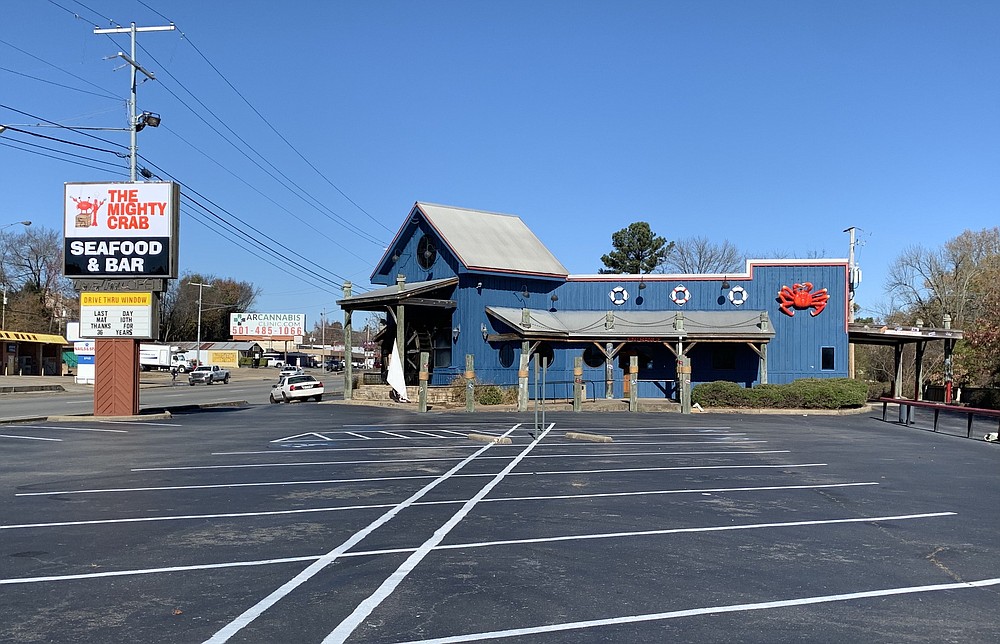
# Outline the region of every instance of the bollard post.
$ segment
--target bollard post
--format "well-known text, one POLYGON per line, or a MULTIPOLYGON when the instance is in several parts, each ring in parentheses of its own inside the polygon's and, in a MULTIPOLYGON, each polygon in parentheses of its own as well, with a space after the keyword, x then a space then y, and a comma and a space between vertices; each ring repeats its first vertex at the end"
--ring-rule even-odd
POLYGON ((629 387, 629 411, 635 412, 638 411, 636 384, 638 369, 638 356, 634 355, 629 357, 629 363, 627 379, 629 387))
POLYGON ((470 413, 475 411, 474 387, 475 383, 474 358, 473 354, 466 354, 466 361, 465 375, 466 383, 466 411, 470 413))
POLYGON ((582 409, 583 360, 581 356, 574 357, 574 369, 573 367, 574 380, 573 393, 574 391, 573 404, 573 412, 580 412, 582 409))
POLYGON ((677 371, 679 390, 680 408, 681 414, 691 414, 692 409, 691 396, 691 362, 689 356, 683 355, 677 360, 677 371))
POLYGON ((419 357, 420 361, 419 374, 419 385, 418 412, 427 412, 427 395, 429 375, 429 352, 420 352, 419 357))

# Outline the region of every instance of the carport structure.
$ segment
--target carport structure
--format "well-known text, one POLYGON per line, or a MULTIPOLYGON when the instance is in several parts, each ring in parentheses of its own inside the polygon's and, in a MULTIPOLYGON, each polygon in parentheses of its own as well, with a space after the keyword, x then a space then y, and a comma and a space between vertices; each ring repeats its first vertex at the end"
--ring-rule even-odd
POLYGON ((913 400, 922 400, 923 364, 924 353, 928 342, 939 341, 944 342, 945 386, 945 403, 951 403, 952 367, 952 355, 956 341, 964 337, 963 331, 950 327, 950 316, 945 315, 944 326, 940 328, 919 326, 875 325, 864 323, 852 323, 848 325, 849 342, 853 344, 865 344, 887 346, 892 346, 894 350, 894 382, 892 396, 896 398, 903 398, 903 367, 902 356, 905 345, 915 344, 915 371, 913 400))

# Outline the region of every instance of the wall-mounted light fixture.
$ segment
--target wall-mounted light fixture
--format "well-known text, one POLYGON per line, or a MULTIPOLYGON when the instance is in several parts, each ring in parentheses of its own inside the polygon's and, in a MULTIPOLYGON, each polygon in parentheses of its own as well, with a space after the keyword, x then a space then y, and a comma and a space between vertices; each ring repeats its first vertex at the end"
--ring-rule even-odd
POLYGON ((530 291, 529 293, 526 283, 522 288, 521 296, 525 298, 530 298, 530 291))
POLYGON ((550 297, 550 299, 554 304, 557 300, 558 301, 559 298, 557 294, 553 293, 550 297))
POLYGON ((721 285, 721 289, 723 290, 727 290, 730 288, 730 284, 727 277, 724 277, 724 279, 721 285))
POLYGON ((458 325, 457 326, 453 328, 452 332, 453 342, 457 342, 460 334, 461 332, 461 327, 462 326, 458 325))
POLYGON ((486 324, 482 322, 481 327, 481 331, 484 341, 488 339, 489 330, 486 324))

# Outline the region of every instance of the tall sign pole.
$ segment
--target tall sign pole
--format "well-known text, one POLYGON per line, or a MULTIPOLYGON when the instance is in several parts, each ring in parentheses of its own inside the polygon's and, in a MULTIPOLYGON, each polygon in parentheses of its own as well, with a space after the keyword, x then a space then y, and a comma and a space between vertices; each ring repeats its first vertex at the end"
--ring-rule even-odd
POLYGON ((136 59, 136 33, 141 32, 164 31, 176 30, 174 25, 162 26, 138 27, 133 21, 128 28, 123 27, 94 29, 94 34, 119 34, 126 33, 130 34, 131 43, 130 56, 119 51, 118 56, 125 60, 131 67, 131 89, 129 105, 130 113, 130 181, 134 183, 137 179, 137 133, 140 128, 140 123, 144 126, 145 122, 140 120, 137 110, 137 71, 141 72, 151 80, 155 80, 155 76, 140 65, 136 59))
MULTIPOLYGON (((848 269, 848 322, 851 323, 855 321, 855 292, 858 280, 857 275, 858 271, 855 262, 856 228, 852 226, 844 230, 850 234, 848 269)), ((849 342, 848 349, 848 377, 852 379, 856 378, 855 355, 855 345, 849 342)))

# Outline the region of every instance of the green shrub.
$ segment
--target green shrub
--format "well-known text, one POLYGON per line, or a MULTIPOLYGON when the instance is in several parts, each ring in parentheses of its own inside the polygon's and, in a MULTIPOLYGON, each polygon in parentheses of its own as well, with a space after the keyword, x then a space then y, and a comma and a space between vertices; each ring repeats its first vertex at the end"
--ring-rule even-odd
POLYGON ((744 388, 733 382, 720 381, 696 385, 692 391, 692 402, 708 407, 822 409, 836 409, 862 406, 868 400, 868 384, 863 381, 841 378, 824 379, 808 378, 794 381, 784 385, 759 385, 753 388, 744 388))
POLYGON ((475 399, 477 403, 484 405, 514 404, 517 400, 517 388, 505 387, 490 384, 478 386, 475 390, 475 399))
POLYGON ((711 407, 746 407, 746 397, 743 388, 736 383, 728 381, 716 381, 697 385, 692 390, 692 402, 711 407))

